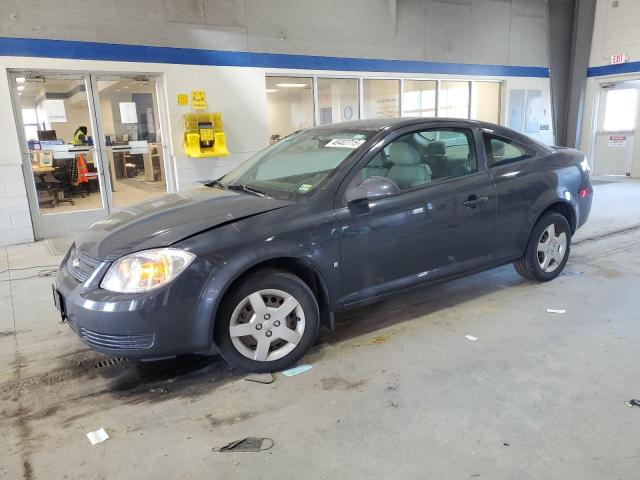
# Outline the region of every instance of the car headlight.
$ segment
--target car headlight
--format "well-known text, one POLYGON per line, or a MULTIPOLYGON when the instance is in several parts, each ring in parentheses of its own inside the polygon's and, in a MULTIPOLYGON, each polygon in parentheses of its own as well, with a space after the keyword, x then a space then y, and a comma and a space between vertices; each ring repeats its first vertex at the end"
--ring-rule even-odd
POLYGON ((125 293, 135 293, 148 291, 166 284, 181 273, 194 259, 195 255, 183 250, 172 248, 157 249, 142 251, 121 257, 110 266, 101 283, 101 288, 111 291, 125 293))

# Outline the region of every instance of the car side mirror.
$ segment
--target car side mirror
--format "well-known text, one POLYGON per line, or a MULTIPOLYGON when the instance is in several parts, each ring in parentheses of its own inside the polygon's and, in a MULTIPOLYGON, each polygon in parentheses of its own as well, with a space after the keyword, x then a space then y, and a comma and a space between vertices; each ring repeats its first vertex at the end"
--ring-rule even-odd
POLYGON ((400 190, 397 184, 393 180, 383 177, 377 176, 373 176, 367 178, 357 186, 349 188, 344 196, 348 205, 357 201, 378 199, 379 198, 386 197, 398 194, 400 190))

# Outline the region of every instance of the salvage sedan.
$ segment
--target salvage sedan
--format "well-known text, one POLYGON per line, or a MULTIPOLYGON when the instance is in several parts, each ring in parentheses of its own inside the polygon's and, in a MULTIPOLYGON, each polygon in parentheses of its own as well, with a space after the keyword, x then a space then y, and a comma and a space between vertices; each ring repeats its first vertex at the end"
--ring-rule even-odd
POLYGON ((313 344, 322 325, 333 329, 334 312, 416 286, 435 283, 513 262, 518 273, 530 280, 549 281, 560 274, 569 256, 572 235, 587 220, 593 197, 585 155, 569 148, 549 147, 503 127, 476 121, 449 119, 383 119, 339 124, 298 132, 263 150, 223 177, 189 191, 177 193, 115 213, 93 224, 68 252, 58 271, 53 294, 62 316, 85 343, 100 352, 125 357, 164 358, 185 353, 217 352, 239 369, 256 372, 278 371, 296 363, 313 344))

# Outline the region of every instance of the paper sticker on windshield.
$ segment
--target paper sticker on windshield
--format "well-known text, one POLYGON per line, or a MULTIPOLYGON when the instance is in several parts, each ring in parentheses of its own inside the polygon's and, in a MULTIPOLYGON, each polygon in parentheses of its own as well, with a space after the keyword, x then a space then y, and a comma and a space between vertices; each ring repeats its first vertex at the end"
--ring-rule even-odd
POLYGON ((312 187, 312 185, 310 184, 303 184, 298 188, 298 192, 305 193, 309 191, 312 187))
POLYGON ((365 142, 365 139, 347 138, 337 138, 333 139, 326 144, 325 147, 336 148, 346 148, 353 149, 357 148, 365 142))

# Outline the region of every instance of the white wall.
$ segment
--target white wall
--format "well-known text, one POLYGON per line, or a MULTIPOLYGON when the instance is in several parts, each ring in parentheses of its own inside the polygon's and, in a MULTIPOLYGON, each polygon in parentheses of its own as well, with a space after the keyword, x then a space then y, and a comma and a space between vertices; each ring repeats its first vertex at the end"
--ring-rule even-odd
POLYGON ((10 99, 9 86, 5 69, 0 69, 0 145, 3 145, 0 149, 0 245, 5 245, 28 242, 33 240, 33 233, 21 164, 22 163, 17 131, 10 99))
POLYGON ((145 0, 1 0, 0 5, 0 30, 2 36, 72 40, 194 48, 317 55, 508 65, 548 66, 546 7, 544 0, 331 0, 145 0))
MULTIPOLYGON (((597 2, 590 61, 590 67, 604 66, 610 64, 610 57, 615 54, 622 53, 626 54, 630 62, 640 62, 640 0, 619 0, 617 8, 613 6, 614 2, 610 0, 598 0, 597 2)), ((640 80, 640 71, 632 73, 588 78, 586 88, 580 144, 580 149, 586 153, 592 163, 594 159, 593 135, 597 125, 597 109, 602 85, 630 80, 640 80)), ((640 178, 640 142, 636 142, 637 147, 634 153, 631 174, 635 178, 640 178)), ((640 121, 635 132, 636 138, 640 138, 640 121)))

